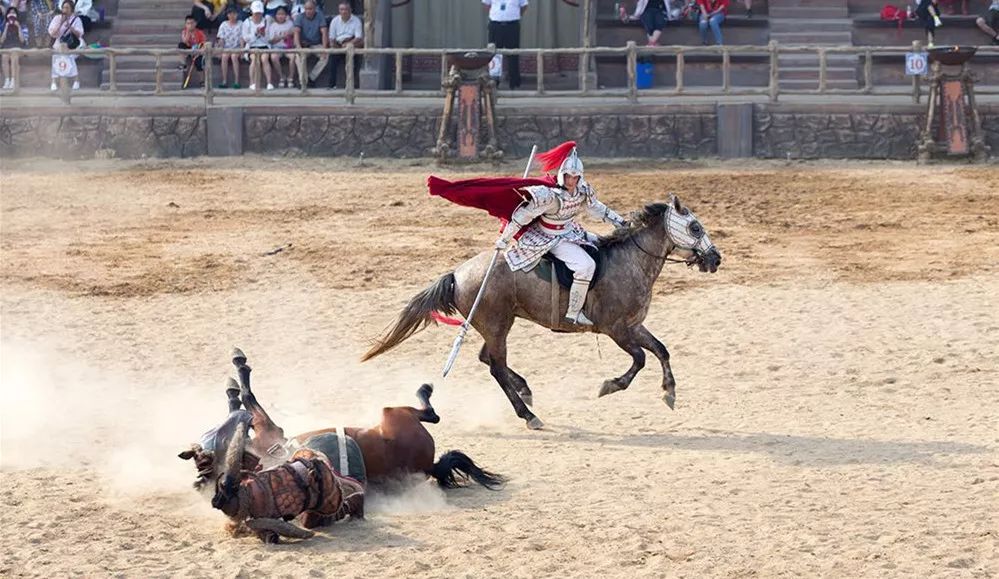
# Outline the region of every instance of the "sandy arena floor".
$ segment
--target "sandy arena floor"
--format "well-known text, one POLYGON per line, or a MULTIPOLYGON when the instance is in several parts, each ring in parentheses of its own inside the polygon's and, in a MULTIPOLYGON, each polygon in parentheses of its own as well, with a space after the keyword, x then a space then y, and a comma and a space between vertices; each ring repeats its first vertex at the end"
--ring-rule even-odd
POLYGON ((591 180, 607 203, 623 213, 676 192, 702 219, 726 260, 714 276, 670 265, 659 281, 647 325, 669 345, 678 383, 676 412, 660 402, 658 363, 651 361, 629 390, 597 400, 601 380, 621 373, 631 361, 605 337, 556 335, 521 322, 510 337, 511 365, 530 381, 546 431, 527 431, 476 357, 478 336, 467 342, 451 380, 439 385, 433 401, 444 422, 432 428, 440 451, 456 448, 513 480, 499 493, 474 487, 445 493, 428 483, 371 502, 369 520, 335 525, 307 543, 271 546, 223 535, 223 518, 189 488, 195 469, 175 455, 225 415, 223 387, 229 349, 239 344, 251 358, 257 394, 286 430, 374 423, 383 405, 411 404, 418 384, 435 379, 453 340, 453 328, 432 328, 371 363, 359 364, 359 356, 416 291, 492 242, 497 225, 487 216, 426 197, 423 181, 429 169, 407 161, 357 167, 352 160, 236 160, 3 164, 2 180, 2 435, 0 576, 255 577, 703 577, 707 576, 996 577, 999 564, 999 167, 916 167, 910 164, 673 164, 634 173, 634 164, 587 164, 591 180))

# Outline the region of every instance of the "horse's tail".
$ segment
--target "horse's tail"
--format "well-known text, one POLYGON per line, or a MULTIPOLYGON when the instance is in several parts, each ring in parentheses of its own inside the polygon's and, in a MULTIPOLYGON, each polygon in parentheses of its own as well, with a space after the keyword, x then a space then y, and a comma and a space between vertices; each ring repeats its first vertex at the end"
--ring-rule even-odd
POLYGON ((430 473, 437 481, 441 488, 455 488, 462 487, 470 479, 490 490, 498 490, 506 481, 506 477, 483 469, 476 465, 472 459, 462 452, 455 450, 451 450, 440 456, 438 462, 434 464, 430 473))
POLYGON ((396 323, 389 333, 377 341, 375 345, 362 357, 362 361, 368 360, 393 348, 427 326, 435 320, 433 312, 441 312, 448 315, 456 312, 454 297, 455 278, 453 272, 442 276, 433 284, 412 298, 409 303, 400 314, 396 323))

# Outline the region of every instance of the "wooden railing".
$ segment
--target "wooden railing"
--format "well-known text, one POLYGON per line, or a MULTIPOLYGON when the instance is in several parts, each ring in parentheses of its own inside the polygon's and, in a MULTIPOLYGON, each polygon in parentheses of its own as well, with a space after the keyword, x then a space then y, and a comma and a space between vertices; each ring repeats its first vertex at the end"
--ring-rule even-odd
MULTIPOLYGON (((783 95, 896 95, 911 96, 913 102, 920 102, 922 77, 913 75, 910 85, 893 84, 877 86, 873 77, 873 58, 877 56, 897 55, 923 50, 918 40, 910 47, 781 45, 772 40, 767 46, 637 46, 633 41, 622 47, 556 48, 552 49, 499 49, 494 52, 505 55, 520 55, 535 58, 537 79, 535 90, 502 91, 503 98, 555 96, 622 97, 634 103, 642 97, 696 96, 742 96, 765 95, 774 103, 783 95), (819 62, 817 87, 813 89, 790 89, 781 87, 779 57, 790 54, 816 54, 819 62), (675 57, 675 82, 673 87, 638 89, 636 66, 640 57, 675 57), (578 85, 574 90, 549 90, 545 85, 545 56, 574 55, 578 60, 578 85), (622 56, 627 69, 627 85, 623 88, 590 87, 590 68, 594 59, 601 56, 622 56), (731 81, 732 55, 755 55, 767 59, 768 82, 766 86, 735 86, 731 81), (691 55, 720 55, 722 78, 719 86, 688 86, 685 81, 686 59, 691 55), (863 72, 858 88, 830 88, 827 78, 829 55, 854 55, 862 60, 863 72)), ((101 57, 108 62, 109 81, 107 89, 92 88, 70 91, 66 79, 60 79, 59 94, 67 104, 74 95, 87 96, 192 95, 192 90, 168 89, 163 80, 164 60, 169 68, 186 56, 204 56, 204 85, 201 92, 207 104, 212 104, 217 95, 252 95, 256 97, 288 97, 288 91, 266 91, 261 88, 259 63, 250 69, 256 90, 214 89, 216 69, 215 58, 231 54, 272 55, 274 51, 254 49, 246 50, 224 50, 210 47, 199 50, 137 48, 109 48, 76 50, 71 53, 86 57, 101 57), (155 57, 155 83, 152 91, 118 90, 118 57, 135 55, 155 57)), ((332 95, 342 96, 349 105, 359 97, 414 97, 443 96, 443 89, 431 90, 406 89, 403 85, 403 58, 407 56, 435 56, 440 58, 440 76, 442 85, 448 74, 448 54, 482 51, 478 49, 360 48, 349 47, 340 49, 326 48, 286 49, 285 53, 303 56, 343 55, 345 59, 346 87, 340 90, 312 89, 307 87, 307 58, 297 58, 300 95, 328 98, 332 95), (354 87, 354 62, 357 57, 385 57, 394 58, 394 76, 392 88, 381 90, 359 90, 354 87)), ((14 89, 4 94, 19 94, 23 88, 20 80, 21 60, 26 57, 49 57, 57 52, 52 49, 1 49, 0 53, 13 56, 14 89)), ((999 94, 999 87, 979 85, 976 89, 979 94, 999 94)), ((999 56, 999 47, 979 47, 979 53, 999 56)))

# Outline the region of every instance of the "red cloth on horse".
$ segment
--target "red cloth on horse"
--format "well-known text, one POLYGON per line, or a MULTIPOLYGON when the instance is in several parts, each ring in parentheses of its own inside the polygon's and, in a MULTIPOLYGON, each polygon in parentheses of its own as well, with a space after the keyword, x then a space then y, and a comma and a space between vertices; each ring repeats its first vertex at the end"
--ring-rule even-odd
POLYGON ((527 193, 519 190, 524 187, 538 185, 553 186, 555 182, 554 178, 547 176, 542 179, 501 177, 487 178, 477 178, 455 181, 448 181, 431 175, 426 181, 431 195, 439 196, 459 205, 481 209, 505 222, 509 221, 513 212, 527 197, 527 193))

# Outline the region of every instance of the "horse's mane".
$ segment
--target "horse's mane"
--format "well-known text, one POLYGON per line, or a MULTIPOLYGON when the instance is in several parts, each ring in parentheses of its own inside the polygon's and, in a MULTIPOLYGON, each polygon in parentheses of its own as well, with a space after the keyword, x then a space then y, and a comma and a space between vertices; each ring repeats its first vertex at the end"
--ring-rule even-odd
POLYGON ((639 233, 661 221, 663 216, 669 207, 669 203, 653 203, 647 205, 633 216, 630 226, 617 228, 610 234, 600 237, 596 246, 603 251, 613 251, 626 243, 639 233))

